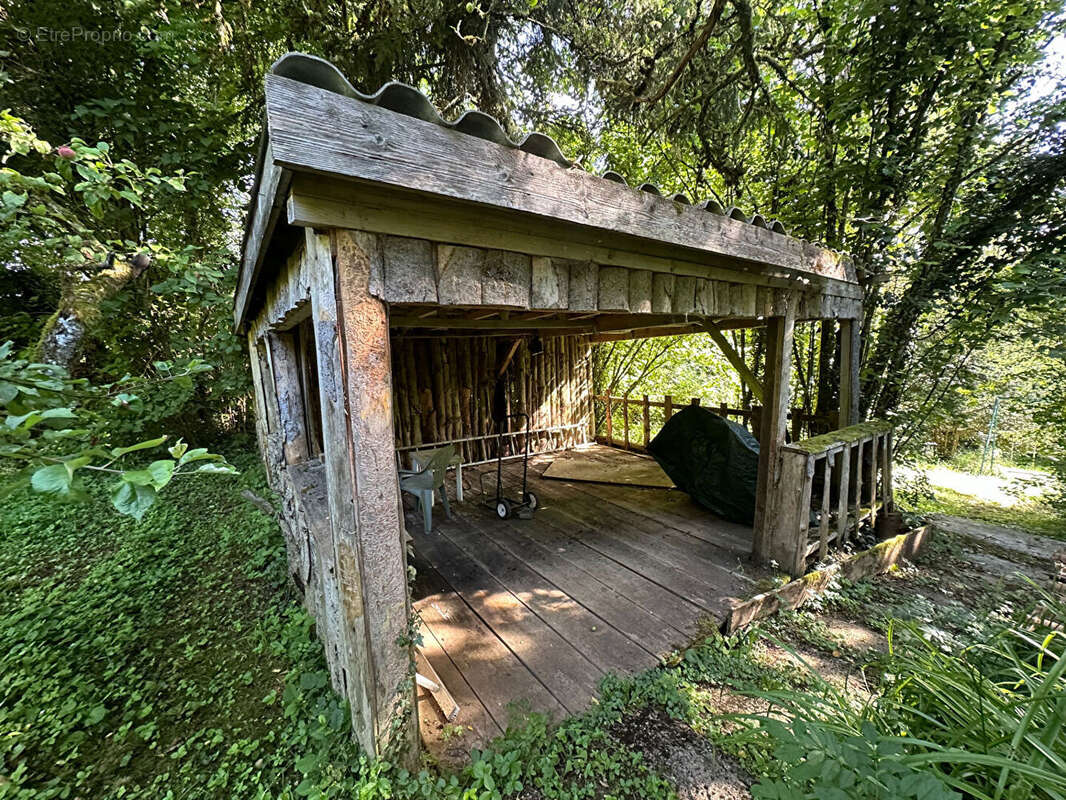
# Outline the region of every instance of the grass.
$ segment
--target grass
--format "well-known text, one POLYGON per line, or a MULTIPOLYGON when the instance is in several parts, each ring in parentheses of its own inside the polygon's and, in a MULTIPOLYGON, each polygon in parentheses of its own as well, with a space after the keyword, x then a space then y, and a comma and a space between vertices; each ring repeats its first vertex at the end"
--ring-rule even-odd
POLYGON ((1010 506, 1004 506, 953 490, 947 487, 931 486, 931 496, 922 499, 917 505, 916 510, 928 513, 943 513, 1023 529, 1031 532, 1066 540, 1066 511, 1039 500, 1029 499, 1021 500, 1010 506))
MULTIPOLYGON (((758 627, 728 640, 713 633, 657 668, 627 679, 608 675, 591 710, 553 725, 539 715, 520 716, 507 732, 456 774, 440 773, 431 762, 415 774, 364 757, 351 738, 347 708, 330 689, 320 645, 287 577, 283 540, 275 522, 239 497, 243 487, 270 496, 251 446, 236 442, 232 459, 243 472, 238 478, 194 477, 173 486, 139 524, 112 512, 103 483, 90 483, 87 503, 66 506, 23 492, 0 502, 0 798, 52 798, 390 798, 460 800, 672 797, 674 789, 636 747, 615 735, 649 708, 700 733, 756 776, 755 797, 852 796, 848 780, 896 781, 932 797, 946 797, 944 779, 956 780, 958 772, 920 759, 930 751, 900 742, 898 723, 917 735, 921 717, 902 717, 908 707, 935 721, 939 700, 931 676, 941 658, 936 649, 884 668, 890 690, 915 673, 925 677, 878 721, 872 752, 860 717, 835 718, 845 731, 817 728, 821 705, 794 712, 814 720, 807 728, 785 725, 780 708, 832 695, 817 675, 780 661, 758 627), (778 712, 759 721, 722 714, 721 697, 773 698, 778 712), (856 771, 807 773, 832 751, 855 761, 856 771)), ((891 616, 928 619, 973 640, 990 632, 955 608, 889 602, 874 585, 849 586, 835 602, 853 611, 891 608, 891 616)), ((836 644, 817 620, 796 617, 784 621, 804 639, 826 649, 836 644)), ((1025 707, 1007 704, 996 714, 1001 728, 1025 707)), ((1041 706, 1041 731, 1058 720, 1041 706)), ((980 691, 1003 692, 994 674, 980 691)), ((1053 755, 1060 753, 1059 733, 1047 741, 1053 755)), ((1059 693, 1050 707, 1066 711, 1059 693)))
MULTIPOLYGON (((90 482, 88 502, 65 506, 23 491, 0 502, 0 798, 361 798, 499 798, 528 788, 545 798, 602 798, 606 786, 616 798, 670 797, 671 788, 608 730, 636 705, 655 703, 680 715, 691 705, 679 669, 605 681, 599 704, 555 728, 536 714, 523 717, 489 750, 474 753, 471 765, 455 775, 441 774, 429 764, 415 775, 366 758, 352 741, 346 707, 330 689, 320 646, 287 576, 283 541, 276 523, 238 495, 243 487, 270 497, 252 446, 232 446, 240 477, 196 477, 174 484, 140 524, 112 512, 103 483, 90 482)), ((740 674, 742 660, 714 639, 701 663, 740 674)))

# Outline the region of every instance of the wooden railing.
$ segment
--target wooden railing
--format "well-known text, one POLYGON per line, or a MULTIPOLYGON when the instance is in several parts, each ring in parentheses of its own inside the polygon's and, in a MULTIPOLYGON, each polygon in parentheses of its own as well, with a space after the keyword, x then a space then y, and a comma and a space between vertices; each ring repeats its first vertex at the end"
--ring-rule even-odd
POLYGON ((879 516, 894 510, 892 471, 893 427, 887 422, 871 421, 785 445, 780 452, 779 472, 768 501, 766 519, 770 555, 782 568, 794 575, 804 574, 809 556, 815 556, 820 561, 826 558, 831 547, 843 547, 864 522, 875 527, 879 516))
MULTIPOLYGON (((698 397, 680 401, 667 394, 660 400, 651 400, 648 395, 630 396, 593 395, 598 441, 631 450, 646 450, 650 441, 675 412, 686 405, 703 405, 721 416, 734 419, 744 425, 758 437, 761 407, 733 408, 724 403, 716 405, 706 404, 698 397)), ((798 442, 805 434, 810 435, 830 429, 835 425, 837 415, 827 416, 810 414, 796 407, 789 412, 791 439, 798 442)))

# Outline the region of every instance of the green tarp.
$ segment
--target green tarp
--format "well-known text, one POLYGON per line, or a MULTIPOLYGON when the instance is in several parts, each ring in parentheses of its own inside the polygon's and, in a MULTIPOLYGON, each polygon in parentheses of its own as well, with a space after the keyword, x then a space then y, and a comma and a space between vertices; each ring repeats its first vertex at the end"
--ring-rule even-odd
POLYGON ((754 521, 759 452, 759 442, 743 427, 700 406, 688 406, 671 417, 649 445, 648 450, 678 487, 687 493, 698 503, 723 519, 749 525, 754 521))

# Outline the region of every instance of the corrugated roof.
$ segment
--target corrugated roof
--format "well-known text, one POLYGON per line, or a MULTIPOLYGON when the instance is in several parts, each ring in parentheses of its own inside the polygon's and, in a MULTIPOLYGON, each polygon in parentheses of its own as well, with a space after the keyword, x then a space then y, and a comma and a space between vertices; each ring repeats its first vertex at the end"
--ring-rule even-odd
MULTIPOLYGON (((370 95, 359 92, 333 64, 322 58, 302 53, 287 53, 271 66, 271 73, 339 94, 469 135, 547 159, 567 168, 579 166, 564 155, 557 143, 548 135, 537 132, 528 133, 518 141, 511 139, 495 118, 477 110, 466 111, 453 121, 446 121, 427 97, 417 89, 401 82, 389 82, 370 95)), ((682 193, 666 195, 653 183, 641 183, 636 189, 687 205, 693 205, 711 213, 724 216, 781 234, 788 233, 780 221, 767 221, 762 215, 756 214, 750 217, 737 207, 725 208, 713 198, 694 203, 682 193)), ((609 170, 599 177, 629 186, 623 175, 609 170)))

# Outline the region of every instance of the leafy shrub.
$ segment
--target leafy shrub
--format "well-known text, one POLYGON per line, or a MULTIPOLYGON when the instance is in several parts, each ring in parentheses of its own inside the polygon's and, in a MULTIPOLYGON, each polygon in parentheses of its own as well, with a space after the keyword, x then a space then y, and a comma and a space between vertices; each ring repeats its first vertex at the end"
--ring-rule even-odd
MULTIPOLYGON (((780 715, 764 716, 743 735, 755 741, 768 736, 772 743, 772 759, 765 766, 778 769, 781 775, 754 788, 758 798, 808 797, 812 798, 971 797, 992 800, 1023 798, 1062 798, 1066 793, 1066 636, 1028 614, 991 632, 981 631, 983 639, 959 651, 945 650, 913 623, 899 624, 891 632, 885 692, 861 705, 815 675, 818 691, 793 693, 773 692, 755 693, 779 706, 780 715)), ((1066 603, 1043 593, 1044 619, 1066 619, 1066 603)))

